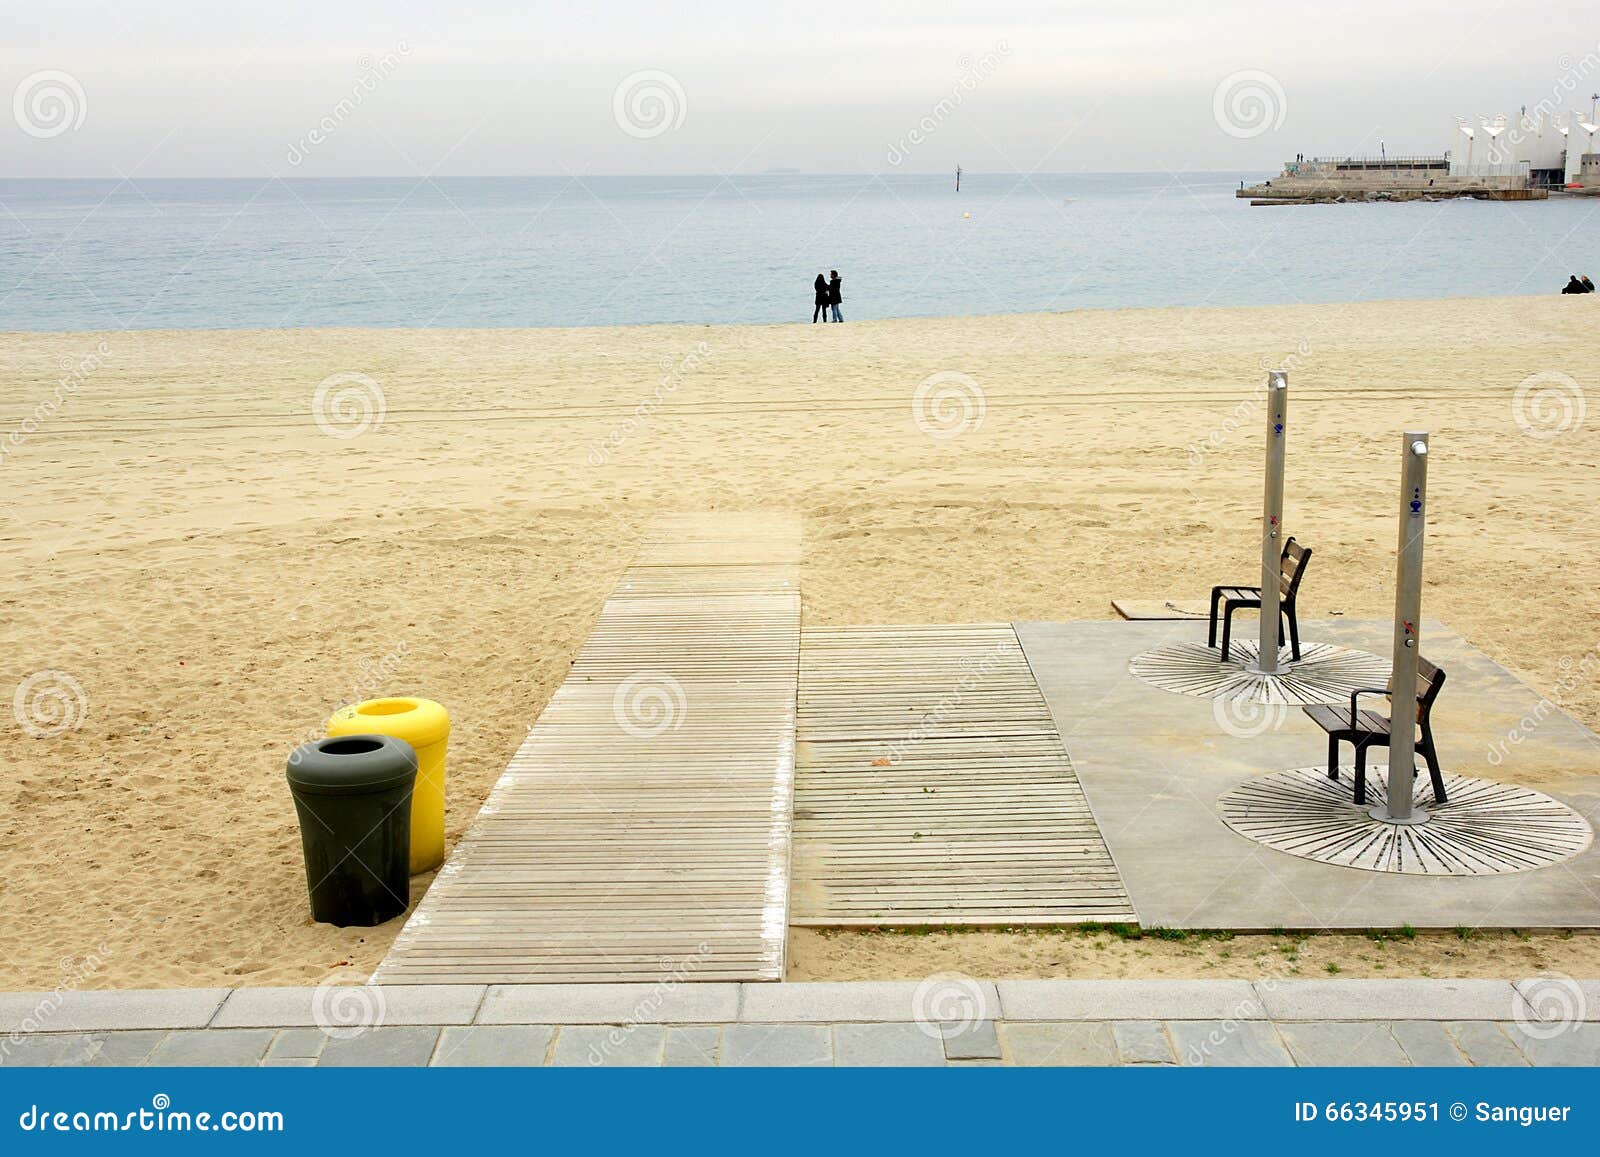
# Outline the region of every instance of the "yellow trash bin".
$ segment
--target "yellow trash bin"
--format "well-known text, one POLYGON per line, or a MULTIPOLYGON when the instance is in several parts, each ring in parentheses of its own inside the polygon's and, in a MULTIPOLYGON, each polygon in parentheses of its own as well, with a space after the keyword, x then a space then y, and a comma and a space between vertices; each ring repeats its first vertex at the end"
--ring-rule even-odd
POLYGON ((408 697, 391 697, 361 702, 341 709, 328 721, 327 735, 378 734, 399 738, 410 744, 416 752, 418 767, 411 807, 410 873, 414 875, 437 868, 444 859, 446 753, 450 722, 446 708, 431 700, 408 697))

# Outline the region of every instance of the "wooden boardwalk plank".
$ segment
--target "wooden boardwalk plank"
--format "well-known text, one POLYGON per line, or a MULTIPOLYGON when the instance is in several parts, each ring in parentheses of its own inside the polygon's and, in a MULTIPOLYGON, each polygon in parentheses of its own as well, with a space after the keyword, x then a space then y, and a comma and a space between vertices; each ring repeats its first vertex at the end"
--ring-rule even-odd
POLYGON ((818 926, 1133 922, 1135 914, 1038 687, 1010 625, 807 629, 801 638, 791 924, 818 926))
POLYGON ((779 516, 689 515, 657 520, 568 674, 373 977, 383 983, 477 983, 782 979, 786 933, 799 631, 799 521, 779 516))

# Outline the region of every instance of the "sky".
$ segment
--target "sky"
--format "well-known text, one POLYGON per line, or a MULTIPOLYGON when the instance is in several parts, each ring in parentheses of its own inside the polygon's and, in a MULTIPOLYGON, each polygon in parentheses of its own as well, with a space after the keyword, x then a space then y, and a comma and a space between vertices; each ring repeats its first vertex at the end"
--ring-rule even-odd
POLYGON ((162 0, 0 0, 0 98, 0 177, 343 177, 347 176, 938 171, 1273 171, 1295 154, 1439 153, 1456 142, 1456 120, 1541 107, 1570 110, 1586 121, 1600 83, 1600 22, 1592 5, 1550 0, 1532 7, 1472 0, 1170 3, 888 0, 778 8, 753 1, 429 4, 420 0, 162 0))

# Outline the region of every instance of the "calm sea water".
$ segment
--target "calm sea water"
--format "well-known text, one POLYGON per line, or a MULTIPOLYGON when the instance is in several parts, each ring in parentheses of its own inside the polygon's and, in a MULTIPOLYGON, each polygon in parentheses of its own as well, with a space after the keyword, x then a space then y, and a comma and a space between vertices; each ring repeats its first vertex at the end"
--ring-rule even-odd
POLYGON ((1252 208, 1232 195, 1243 174, 967 175, 958 196, 947 177, 886 176, 643 177, 307 180, 0 181, 0 330, 312 326, 562 326, 673 322, 738 323, 810 320, 813 276, 834 267, 843 272, 847 319, 1157 305, 1238 305, 1557 292, 1573 270, 1600 276, 1598 201, 1432 203, 1252 208))

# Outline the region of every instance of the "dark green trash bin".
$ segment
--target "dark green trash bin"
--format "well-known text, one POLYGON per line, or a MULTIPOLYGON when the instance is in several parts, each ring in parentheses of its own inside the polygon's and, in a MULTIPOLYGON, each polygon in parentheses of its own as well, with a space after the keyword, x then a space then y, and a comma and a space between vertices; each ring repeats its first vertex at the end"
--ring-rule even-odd
POLYGON ((299 747, 288 760, 287 777, 299 817, 313 919, 339 926, 375 926, 405 912, 409 903, 410 803, 418 766, 414 749, 403 740, 376 734, 329 737, 299 747))

